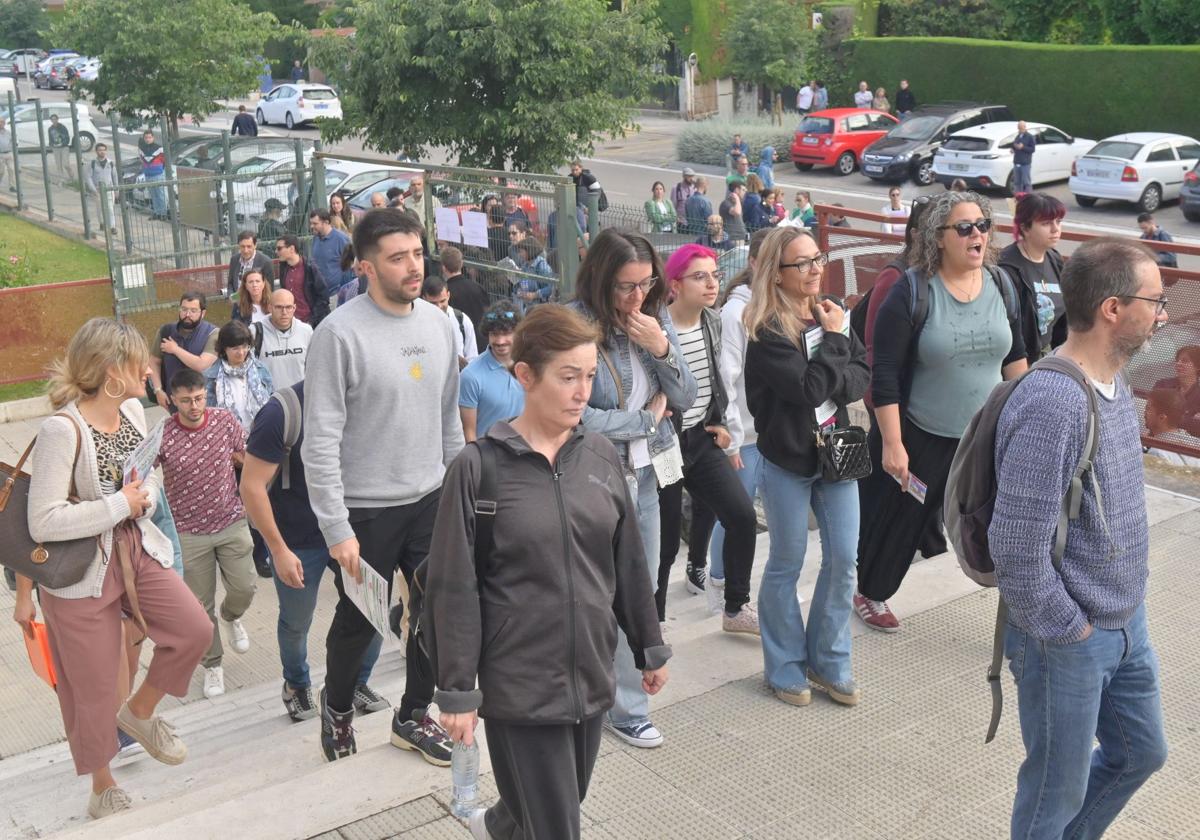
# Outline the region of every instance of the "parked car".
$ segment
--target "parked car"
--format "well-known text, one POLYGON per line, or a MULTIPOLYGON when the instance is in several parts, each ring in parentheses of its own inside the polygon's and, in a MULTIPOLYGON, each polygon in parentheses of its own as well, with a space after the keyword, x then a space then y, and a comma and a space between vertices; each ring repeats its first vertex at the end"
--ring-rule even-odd
POLYGON ((259 124, 264 126, 273 123, 282 123, 291 129, 300 124, 322 118, 341 119, 342 109, 336 91, 332 88, 324 85, 308 84, 284 84, 275 88, 261 100, 256 110, 256 118, 259 124))
POLYGON ((1001 121, 1014 121, 1015 117, 1006 106, 959 102, 950 102, 919 107, 881 139, 873 143, 864 150, 860 169, 871 179, 886 181, 902 181, 908 178, 923 186, 933 183, 933 156, 949 136, 972 126, 1001 121))
MULTIPOLYGON (((171 143, 170 150, 172 161, 181 177, 189 177, 224 171, 224 154, 222 138, 206 135, 180 138, 171 143)), ((253 137, 230 137, 230 151, 233 168, 256 156, 272 152, 290 152, 294 155, 295 142, 300 142, 306 152, 311 152, 315 144, 313 140, 263 136, 253 137)), ((133 183, 139 180, 142 168, 136 153, 129 151, 123 157, 121 171, 121 183, 133 183)))
POLYGON ((842 175, 849 175, 856 169, 864 149, 881 138, 898 123, 897 118, 883 111, 840 108, 809 113, 796 130, 790 151, 792 160, 798 170, 807 171, 816 166, 832 166, 842 175))
POLYGON ((47 56, 46 52, 37 48, 13 49, 0 62, 0 72, 12 76, 32 74, 37 64, 47 56))
POLYGON ((1068 187, 1081 207, 1092 207, 1099 198, 1135 203, 1142 212, 1154 212, 1162 203, 1180 196, 1185 177, 1200 160, 1200 141, 1178 134, 1156 132, 1138 132, 1117 135, 1102 140, 1073 165, 1068 187))
MULTIPOLYGON (((22 103, 15 106, 13 114, 14 124, 16 129, 18 150, 22 152, 38 152, 40 147, 36 107, 34 103, 22 103)), ((78 141, 82 152, 89 152, 96 143, 97 130, 91 119, 87 104, 77 103, 76 110, 78 121, 78 141)), ((56 114, 63 125, 72 131, 71 106, 69 102, 47 102, 42 105, 43 132, 48 130, 51 115, 56 114)))
POLYGON ((1198 162, 1191 171, 1185 175, 1180 194, 1180 204, 1183 214, 1188 221, 1200 222, 1200 162, 1198 162))
POLYGON ((66 65, 81 57, 76 53, 66 53, 49 56, 40 63, 34 77, 35 87, 49 89, 64 89, 68 88, 66 65))
MULTIPOLYGON (((1013 147, 1019 123, 1004 121, 975 126, 956 133, 949 137, 934 156, 933 173, 936 180, 948 187, 955 178, 961 178, 972 188, 1012 190, 1013 147)), ((1075 138, 1052 126, 1039 123, 1026 123, 1027 129, 1037 142, 1031 168, 1031 179, 1033 186, 1069 178, 1073 161, 1093 147, 1095 140, 1075 138)))

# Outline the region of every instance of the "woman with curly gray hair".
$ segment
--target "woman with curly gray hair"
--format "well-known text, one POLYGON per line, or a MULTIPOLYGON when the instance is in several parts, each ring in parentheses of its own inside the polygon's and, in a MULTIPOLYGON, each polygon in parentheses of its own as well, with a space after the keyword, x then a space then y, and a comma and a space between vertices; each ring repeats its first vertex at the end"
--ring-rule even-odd
POLYGON ((911 269, 892 286, 876 320, 871 390, 877 419, 868 439, 875 469, 860 485, 862 520, 858 549, 858 593, 854 596, 855 611, 871 629, 896 632, 900 625, 886 602, 898 589, 921 542, 922 534, 941 510, 950 464, 968 422, 998 382, 1020 375, 1027 368, 1016 289, 1007 275, 997 269, 990 202, 973 192, 948 192, 933 199, 925 209, 914 237, 911 269))

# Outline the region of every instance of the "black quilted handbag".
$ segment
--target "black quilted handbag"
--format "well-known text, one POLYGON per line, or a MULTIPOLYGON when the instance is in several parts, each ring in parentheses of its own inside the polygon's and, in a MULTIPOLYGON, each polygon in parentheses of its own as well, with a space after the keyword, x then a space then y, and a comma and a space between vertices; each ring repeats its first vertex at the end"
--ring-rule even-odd
POLYGON ((824 480, 832 482, 857 481, 871 474, 871 462, 867 445, 867 433, 863 428, 856 426, 845 427, 819 431, 815 434, 821 474, 824 480))

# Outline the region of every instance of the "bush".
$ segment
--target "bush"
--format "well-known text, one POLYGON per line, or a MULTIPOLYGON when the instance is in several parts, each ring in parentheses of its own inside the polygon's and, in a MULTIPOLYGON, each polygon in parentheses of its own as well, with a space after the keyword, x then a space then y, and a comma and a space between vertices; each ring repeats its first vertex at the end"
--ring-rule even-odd
POLYGON ((1165 91, 1185 78, 1193 78, 1200 63, 1200 46, 1093 46, 1024 43, 951 38, 881 38, 851 40, 848 64, 855 76, 892 91, 906 77, 921 104, 955 99, 1007 104, 1020 119, 1048 122, 1071 133, 1097 139, 1128 131, 1171 131, 1195 137, 1200 135, 1200 111, 1185 106, 1163 107, 1165 91))
POLYGON ((688 123, 678 137, 676 143, 676 155, 678 160, 691 163, 721 166, 725 165, 725 155, 734 135, 740 133, 750 149, 750 163, 752 167, 757 165, 762 148, 768 145, 773 145, 781 160, 787 160, 790 146, 794 136, 795 125, 788 122, 793 116, 785 117, 785 125, 772 125, 768 119, 745 118, 730 120, 715 119, 688 123))

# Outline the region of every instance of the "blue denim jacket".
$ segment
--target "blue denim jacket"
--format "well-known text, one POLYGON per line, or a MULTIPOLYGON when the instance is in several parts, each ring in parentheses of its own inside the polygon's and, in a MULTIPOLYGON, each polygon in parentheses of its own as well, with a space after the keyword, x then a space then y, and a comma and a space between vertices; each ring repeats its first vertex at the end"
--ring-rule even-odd
MULTIPOLYGON (((604 436, 614 443, 626 469, 630 469, 628 447, 629 441, 646 438, 651 457, 669 448, 675 433, 670 422, 657 423, 652 413, 642 408, 629 407, 619 409, 617 385, 599 352, 597 371, 588 405, 584 410, 583 423, 586 428, 604 436)), ((671 345, 666 358, 660 360, 630 340, 623 331, 616 330, 606 338, 604 346, 619 374, 621 393, 628 395, 632 389, 631 352, 637 353, 650 381, 651 396, 661 390, 666 396, 670 410, 678 414, 690 407, 695 400, 698 386, 687 365, 683 363, 678 337, 667 309, 663 306, 659 316, 671 345)), ((580 300, 568 304, 591 319, 592 313, 580 300)))

